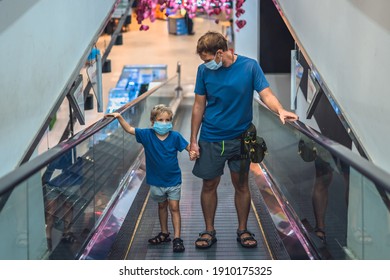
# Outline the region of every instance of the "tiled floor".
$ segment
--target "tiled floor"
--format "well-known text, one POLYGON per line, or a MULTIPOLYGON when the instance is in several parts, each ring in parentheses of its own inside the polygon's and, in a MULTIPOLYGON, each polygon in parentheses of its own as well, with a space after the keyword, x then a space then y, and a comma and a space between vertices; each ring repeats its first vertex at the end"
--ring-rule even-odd
MULTIPOLYGON (((182 71, 182 84, 185 90, 184 94, 192 94, 192 91, 195 79, 197 66, 201 61, 195 51, 198 38, 204 33, 210 30, 222 31, 222 26, 218 24, 212 19, 202 18, 198 17, 194 19, 194 27, 195 35, 191 36, 184 35, 180 36, 173 35, 168 33, 168 22, 164 20, 157 20, 149 25, 150 27, 148 31, 139 31, 139 26, 133 16, 132 22, 127 32, 122 33, 123 39, 123 45, 114 45, 108 57, 111 61, 111 73, 103 73, 103 112, 106 110, 108 101, 108 94, 111 88, 115 87, 124 65, 141 64, 166 64, 168 67, 168 77, 175 75, 178 63, 180 62, 182 71)), ((52 130, 47 132, 43 138, 38 148, 39 154, 52 147, 58 143, 61 136, 69 119, 69 106, 66 98, 57 113, 57 120, 52 130)), ((94 98, 94 109, 85 111, 86 125, 75 124, 75 132, 81 131, 97 121, 105 115, 97 112, 96 100, 94 98)), ((96 45, 101 51, 102 56, 111 39, 111 35, 102 35, 99 39, 96 45)), ((85 69, 82 69, 81 73, 86 81, 87 74, 85 69)))

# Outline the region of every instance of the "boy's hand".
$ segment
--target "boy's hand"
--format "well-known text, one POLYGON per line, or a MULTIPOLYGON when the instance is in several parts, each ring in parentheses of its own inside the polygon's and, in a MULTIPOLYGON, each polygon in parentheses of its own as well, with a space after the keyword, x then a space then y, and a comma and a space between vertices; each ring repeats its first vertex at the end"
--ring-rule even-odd
POLYGON ((199 158, 200 154, 199 149, 200 151, 198 144, 196 142, 192 143, 191 141, 190 146, 190 158, 191 160, 195 160, 195 159, 199 158))
POLYGON ((190 160, 192 161, 196 159, 197 157, 197 153, 194 151, 189 151, 190 160))
POLYGON ((114 113, 110 113, 103 116, 107 118, 108 117, 112 117, 117 118, 120 114, 115 112, 114 113))

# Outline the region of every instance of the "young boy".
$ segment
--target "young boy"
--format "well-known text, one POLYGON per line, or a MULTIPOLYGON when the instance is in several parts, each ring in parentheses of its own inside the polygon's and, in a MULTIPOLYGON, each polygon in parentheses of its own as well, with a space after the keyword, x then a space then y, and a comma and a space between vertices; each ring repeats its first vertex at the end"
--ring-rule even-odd
POLYGON ((162 104, 156 106, 152 109, 150 117, 152 128, 135 128, 128 124, 119 113, 115 113, 107 114, 106 117, 114 117, 118 119, 123 129, 129 133, 136 136, 136 141, 142 144, 144 147, 146 158, 146 181, 150 186, 150 194, 153 200, 158 201, 158 210, 161 232, 148 241, 152 244, 158 244, 171 241, 168 230, 168 205, 170 210, 174 230, 173 249, 174 252, 183 252, 185 249, 183 241, 180 237, 181 223, 179 204, 181 193, 181 171, 178 163, 177 152, 186 149, 189 153, 189 144, 180 133, 172 130, 172 125, 173 113, 170 108, 162 104))

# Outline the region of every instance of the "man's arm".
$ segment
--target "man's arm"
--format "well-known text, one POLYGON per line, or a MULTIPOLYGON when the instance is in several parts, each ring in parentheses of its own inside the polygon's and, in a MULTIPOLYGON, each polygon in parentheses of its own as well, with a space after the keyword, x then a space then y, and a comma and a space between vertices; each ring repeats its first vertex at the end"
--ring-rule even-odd
POLYGON ((105 117, 113 117, 117 119, 118 119, 119 122, 124 130, 129 133, 133 135, 135 135, 135 128, 128 124, 122 116, 121 114, 117 113, 109 113, 111 114, 106 114, 105 117))
POLYGON ((291 112, 285 110, 270 88, 271 87, 268 87, 259 92, 259 96, 260 98, 268 108, 278 114, 280 119, 283 124, 285 124, 285 120, 288 120, 293 121, 298 120, 298 116, 295 113, 291 112))
POLYGON ((192 111, 191 126, 190 148, 190 150, 195 152, 197 157, 199 157, 199 147, 197 142, 197 138, 205 110, 206 102, 206 96, 204 95, 200 95, 196 94, 194 102, 192 111))

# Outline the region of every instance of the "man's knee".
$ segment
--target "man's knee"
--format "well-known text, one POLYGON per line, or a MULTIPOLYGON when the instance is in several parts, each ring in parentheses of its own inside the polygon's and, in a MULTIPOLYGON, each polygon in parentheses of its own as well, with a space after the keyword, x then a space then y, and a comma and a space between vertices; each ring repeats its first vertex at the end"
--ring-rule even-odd
POLYGON ((238 186, 234 186, 235 188, 236 193, 241 194, 250 194, 250 192, 248 184, 239 184, 238 186))
POLYGON ((248 173, 241 174, 236 172, 231 172, 232 183, 236 191, 245 192, 249 191, 248 174, 248 173))
POLYGON ((203 185, 202 192, 212 192, 216 191, 217 188, 220 180, 219 176, 218 178, 213 179, 209 180, 203 180, 203 185))

